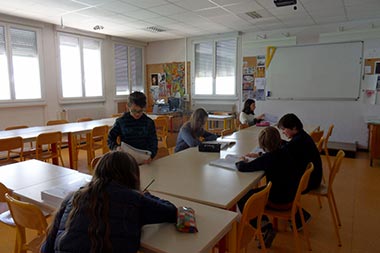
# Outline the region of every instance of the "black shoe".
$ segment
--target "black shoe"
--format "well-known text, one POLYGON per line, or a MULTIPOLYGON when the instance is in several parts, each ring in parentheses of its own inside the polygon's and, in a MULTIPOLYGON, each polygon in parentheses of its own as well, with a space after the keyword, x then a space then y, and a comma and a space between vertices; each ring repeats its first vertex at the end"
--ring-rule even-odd
MULTIPOLYGON (((273 241, 275 237, 277 232, 273 229, 273 227, 271 223, 269 223, 265 226, 265 230, 262 231, 264 241, 265 245, 266 248, 270 248, 273 241)), ((261 246, 259 241, 258 246, 258 248, 261 249, 261 246)))
MULTIPOLYGON (((295 216, 295 221, 297 229, 297 231, 301 231, 303 228, 301 218, 299 212, 297 212, 295 216)), ((303 215, 305 220, 305 224, 307 224, 311 221, 311 217, 310 212, 309 214, 306 210, 302 209, 303 215)))

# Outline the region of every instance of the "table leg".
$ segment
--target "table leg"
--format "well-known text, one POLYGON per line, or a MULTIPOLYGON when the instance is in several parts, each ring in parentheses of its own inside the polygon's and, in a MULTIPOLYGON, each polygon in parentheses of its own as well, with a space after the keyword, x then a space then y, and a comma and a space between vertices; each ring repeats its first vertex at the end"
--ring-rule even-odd
POLYGON ((71 133, 68 133, 68 137, 69 161, 69 167, 73 169, 77 169, 77 166, 78 160, 76 147, 77 145, 76 141, 76 137, 75 134, 71 133))

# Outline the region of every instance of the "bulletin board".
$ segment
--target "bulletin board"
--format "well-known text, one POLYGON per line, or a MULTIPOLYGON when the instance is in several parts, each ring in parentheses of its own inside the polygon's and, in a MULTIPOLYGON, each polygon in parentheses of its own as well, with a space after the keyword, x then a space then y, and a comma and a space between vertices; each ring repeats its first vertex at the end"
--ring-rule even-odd
POLYGON ((189 94, 190 80, 190 62, 188 62, 187 67, 187 86, 186 88, 185 75, 185 62, 173 62, 169 63, 150 64, 146 65, 146 78, 147 86, 148 108, 152 108, 155 101, 159 99, 164 99, 167 103, 167 98, 173 96, 178 96, 182 97, 186 94, 189 94))
POLYGON ((265 100, 265 56, 252 56, 248 57, 243 57, 243 65, 242 88, 242 102, 249 98, 259 100, 265 100))
POLYGON ((377 65, 377 72, 379 72, 379 70, 380 58, 369 58, 365 59, 365 74, 368 75, 376 74, 380 74, 380 73, 375 73, 375 68, 377 65))

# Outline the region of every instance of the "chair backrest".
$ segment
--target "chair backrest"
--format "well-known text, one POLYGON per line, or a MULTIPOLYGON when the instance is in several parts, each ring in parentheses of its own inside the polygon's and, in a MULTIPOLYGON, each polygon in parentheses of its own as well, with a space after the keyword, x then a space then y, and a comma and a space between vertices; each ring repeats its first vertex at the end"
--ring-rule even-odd
POLYGON ((223 129, 221 132, 221 137, 228 136, 226 135, 230 135, 235 132, 234 131, 233 129, 223 129))
POLYGON ((88 117, 85 117, 77 119, 77 122, 82 122, 91 121, 94 119, 89 117, 88 117))
POLYGON ((314 165, 311 163, 309 163, 303 175, 300 180, 298 187, 292 207, 292 213, 297 211, 298 207, 301 207, 301 199, 302 191, 303 193, 306 189, 308 185, 310 177, 311 174, 314 169, 314 165))
POLYGON ((42 133, 37 136, 36 141, 36 159, 42 160, 46 159, 60 156, 61 150, 62 137, 62 133, 59 131, 55 132, 52 132, 42 133), (42 157, 42 156, 44 152, 44 145, 47 145, 50 152, 50 153, 49 157, 42 157), (56 152, 54 152, 53 145, 56 145, 56 152))
POLYGON ((47 121, 46 125, 48 126, 51 125, 57 125, 69 123, 70 122, 64 119, 59 119, 61 120, 51 120, 47 121))
POLYGON ((320 154, 322 152, 324 141, 325 140, 323 136, 322 136, 318 142, 316 144, 317 148, 320 154))
POLYGON ((90 168, 90 172, 92 175, 94 171, 96 166, 99 161, 103 156, 104 155, 99 155, 92 159, 90 168))
POLYGON ((11 159, 10 155, 10 151, 17 149, 20 154, 20 160, 22 160, 23 150, 23 141, 22 137, 16 136, 17 137, 12 137, 8 138, 0 139, 0 152, 7 152, 7 159, 5 160, 0 161, 0 163, 4 164, 11 159))
POLYGON ((345 156, 345 152, 343 150, 339 150, 337 154, 329 174, 328 188, 329 192, 332 188, 331 188, 336 175, 338 172, 341 166, 342 161, 345 156))
POLYGON ((312 132, 311 131, 310 135, 316 144, 317 143, 318 143, 323 136, 324 135, 324 131, 322 130, 316 130, 312 132))
POLYGON ((93 128, 91 131, 90 147, 97 149, 102 148, 103 152, 104 153, 108 152, 108 148, 107 143, 108 133, 109 127, 106 125, 101 125, 103 126, 98 126, 93 128), (97 145, 97 147, 94 146, 95 142, 97 145))
POLYGON ((244 206, 244 207, 240 222, 238 226, 237 239, 237 244, 238 250, 245 248, 252 239, 256 233, 256 229, 251 226, 250 221, 256 217, 258 222, 257 221, 258 226, 261 226, 261 218, 264 212, 267 202, 270 190, 272 184, 270 181, 265 188, 259 192, 252 195, 247 201, 244 206))
POLYGON ((112 117, 120 117, 124 114, 122 113, 115 113, 110 116, 112 117))
POLYGON ((29 229, 37 231, 41 239, 43 239, 42 235, 46 235, 48 225, 46 219, 43 214, 41 210, 35 205, 30 203, 24 202, 17 200, 12 197, 7 193, 4 195, 14 221, 16 225, 17 235, 18 233, 16 243, 18 242, 19 252, 24 252, 28 249, 30 249, 26 243, 26 238, 25 229, 29 229))
POLYGON ((4 184, 0 182, 0 202, 5 203, 6 203, 5 195, 6 193, 10 194, 10 191, 4 184))
POLYGON ((168 128, 169 124, 168 121, 169 121, 167 116, 159 116, 154 120, 156 131, 157 137, 166 137, 168 134, 168 128))
POLYGON ((12 130, 19 129, 28 128, 28 126, 24 125, 18 125, 16 126, 10 126, 5 128, 4 130, 12 130))
POLYGON ((323 151, 324 149, 324 151, 328 165, 329 169, 333 168, 332 167, 331 161, 329 155, 328 149, 328 145, 329 139, 332 134, 333 128, 334 128, 334 124, 331 124, 327 133, 325 137, 323 151))

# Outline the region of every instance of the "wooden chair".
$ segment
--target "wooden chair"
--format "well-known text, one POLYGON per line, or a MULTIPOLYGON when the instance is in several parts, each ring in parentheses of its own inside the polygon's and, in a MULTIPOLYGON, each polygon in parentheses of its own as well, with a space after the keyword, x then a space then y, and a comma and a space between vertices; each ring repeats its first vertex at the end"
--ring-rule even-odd
POLYGON ((6 158, 0 160, 0 166, 3 165, 9 164, 16 163, 23 160, 23 148, 24 144, 22 138, 17 136, 18 137, 13 137, 2 139, 0 139, 0 152, 2 152, 6 153, 6 158), (11 152, 17 153, 19 157, 19 161, 11 157, 11 152))
POLYGON ((110 116, 112 117, 120 117, 124 114, 122 113, 115 113, 110 116))
POLYGON ((24 253, 27 251, 31 251, 36 253, 40 253, 40 247, 46 235, 48 225, 45 217, 40 209, 36 205, 29 203, 20 201, 15 199, 6 192, 5 197, 8 204, 9 209, 12 216, 16 225, 16 244, 15 253, 24 253), (38 236, 29 242, 26 241, 26 229, 37 231, 38 236))
POLYGON ((177 136, 177 134, 176 134, 170 133, 172 134, 169 134, 166 142, 167 148, 169 152, 169 154, 174 154, 174 150, 176 146, 177 136))
MULTIPOLYGON (((34 145, 33 141, 28 142, 30 143, 24 143, 23 154, 23 156, 24 158, 30 156, 33 152, 34 154, 34 145)), ((12 130, 22 129, 29 128, 28 126, 24 125, 18 125, 14 126, 11 126, 7 127, 4 129, 5 131, 12 130)), ((11 154, 15 154, 19 156, 20 156, 20 150, 19 150, 15 149, 17 150, 12 150, 11 154)))
POLYGON ((230 135, 235 132, 234 131, 233 129, 223 129, 221 132, 221 137, 228 136, 226 135, 230 135))
MULTIPOLYGON (((61 120, 51 120, 47 121, 46 125, 48 126, 55 125, 65 124, 69 123, 69 121, 64 119, 59 119, 61 120)), ((61 142, 62 147, 67 147, 68 145, 68 139, 67 135, 63 135, 62 138, 62 144, 61 142)))
POLYGON ((249 127, 249 125, 247 124, 242 124, 238 118, 236 118, 235 121, 235 125, 237 130, 239 130, 249 127))
POLYGON ((269 192, 272 185, 270 181, 265 188, 259 192, 252 195, 245 204, 244 207, 240 222, 239 222, 237 230, 237 252, 239 252, 247 247, 249 242, 256 237, 258 237, 261 246, 262 252, 266 252, 265 244, 263 238, 261 228, 261 220, 268 200, 269 192), (255 228, 249 223, 253 219, 257 219, 257 228, 255 228))
POLYGON ((156 133, 159 143, 159 147, 163 147, 167 148, 166 141, 168 134, 169 120, 167 116, 158 116, 154 121, 156 129, 156 133))
POLYGON ((6 202, 5 195, 6 193, 11 194, 11 192, 5 185, 0 182, 0 222, 13 227, 15 226, 15 224, 12 217, 6 202))
POLYGON ((59 158, 60 161, 62 166, 64 166, 64 163, 62 157, 61 151, 62 133, 58 131, 56 132, 52 132, 42 133, 37 136, 36 143, 36 149, 35 154, 33 158, 44 161, 46 161, 50 159, 59 158))
POLYGON ((53 125, 57 125, 69 123, 70 122, 64 119, 59 119, 61 120, 51 120, 47 121, 46 125, 48 126, 53 125))
POLYGON ((327 133, 325 137, 324 144, 323 148, 326 159, 328 166, 328 167, 331 171, 332 167, 331 161, 328 150, 328 145, 329 139, 332 134, 333 128, 334 128, 334 124, 331 124, 327 133))
POLYGON ((79 118, 78 117, 77 122, 81 122, 92 121, 93 119, 94 118, 86 117, 82 117, 84 118, 79 118))
POLYGON ((107 144, 108 132, 108 128, 109 127, 107 125, 99 126, 93 128, 90 133, 86 135, 86 143, 84 146, 83 144, 78 147, 78 152, 80 148, 81 149, 87 151, 87 156, 88 166, 90 167, 92 159, 96 158, 95 157, 95 151, 99 149, 101 149, 103 154, 107 153, 109 150, 107 144))
MULTIPOLYGON (((333 191, 333 184, 335 177, 339 170, 341 166, 342 161, 345 155, 344 151, 340 150, 339 150, 336 157, 329 174, 328 184, 327 185, 323 183, 321 184, 319 188, 316 189, 309 192, 309 194, 314 195, 320 197, 326 197, 328 201, 331 215, 334 225, 335 231, 338 241, 338 246, 340 247, 342 246, 341 239, 339 234, 339 230, 338 225, 340 228, 341 224, 341 223, 336 203, 333 191)), ((322 207, 320 200, 320 198, 317 199, 319 199, 320 207, 322 207)))
POLYGON ((301 200, 302 193, 307 187, 309 181, 310 175, 314 168, 313 164, 309 163, 300 181, 291 209, 283 211, 282 210, 266 209, 265 212, 268 216, 273 217, 274 221, 275 228, 277 229, 277 220, 278 218, 286 220, 286 221, 291 220, 292 227, 296 249, 298 253, 302 253, 298 240, 298 233, 296 223, 296 216, 297 210, 301 218, 301 220, 305 237, 308 245, 308 250, 311 251, 311 247, 309 237, 308 229, 307 229, 302 209, 301 200))
POLYGON ((319 129, 317 130, 315 130, 310 133, 310 135, 316 144, 317 143, 318 143, 323 136, 324 135, 324 131, 319 129))
POLYGON ((91 160, 90 173, 92 175, 93 175, 95 168, 99 161, 103 156, 104 155, 100 155, 95 157, 91 160))

